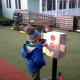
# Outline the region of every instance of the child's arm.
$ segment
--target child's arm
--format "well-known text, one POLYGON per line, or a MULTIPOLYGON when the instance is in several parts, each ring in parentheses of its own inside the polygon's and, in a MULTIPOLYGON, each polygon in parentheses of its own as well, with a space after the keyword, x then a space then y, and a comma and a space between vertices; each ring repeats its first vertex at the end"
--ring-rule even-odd
POLYGON ((46 45, 45 41, 47 40, 43 39, 38 43, 37 44, 38 48, 41 49, 43 48, 43 46, 47 47, 44 45, 46 45))
POLYGON ((41 49, 43 48, 43 45, 41 43, 37 43, 38 48, 41 49))
POLYGON ((24 44, 21 50, 21 54, 23 58, 27 58, 26 47, 25 46, 27 45, 24 44))

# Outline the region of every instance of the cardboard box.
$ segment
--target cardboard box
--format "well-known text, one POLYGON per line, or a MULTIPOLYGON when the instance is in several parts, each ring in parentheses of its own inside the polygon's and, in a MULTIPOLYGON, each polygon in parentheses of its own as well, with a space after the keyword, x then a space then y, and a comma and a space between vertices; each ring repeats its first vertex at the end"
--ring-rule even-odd
POLYGON ((65 57, 66 49, 66 33, 59 32, 53 31, 52 32, 44 33, 42 34, 42 38, 45 39, 46 39, 47 47, 43 47, 43 53, 47 53, 45 54, 47 55, 54 58, 59 59, 65 57))

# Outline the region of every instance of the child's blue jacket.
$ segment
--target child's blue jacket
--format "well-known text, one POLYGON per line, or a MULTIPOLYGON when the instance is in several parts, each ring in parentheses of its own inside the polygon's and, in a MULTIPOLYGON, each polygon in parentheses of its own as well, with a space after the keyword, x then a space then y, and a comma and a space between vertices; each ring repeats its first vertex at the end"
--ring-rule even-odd
POLYGON ((40 44, 32 45, 27 41, 26 44, 23 45, 21 52, 22 57, 27 59, 27 63, 28 69, 30 72, 36 72, 40 70, 45 64, 46 66, 46 63, 42 56, 42 53, 40 49, 43 47, 42 44, 38 43, 40 44))
MULTIPOLYGON (((44 29, 40 32, 41 35, 44 31, 45 33, 45 29, 44 29)), ((51 32, 51 31, 52 30, 48 31, 51 32)))

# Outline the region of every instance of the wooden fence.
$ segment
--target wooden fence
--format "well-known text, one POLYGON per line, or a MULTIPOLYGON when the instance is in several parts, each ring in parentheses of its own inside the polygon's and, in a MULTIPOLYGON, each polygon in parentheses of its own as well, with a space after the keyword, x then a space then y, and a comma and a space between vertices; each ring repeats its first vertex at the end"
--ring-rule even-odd
POLYGON ((56 18, 56 27, 59 28, 60 26, 60 18, 56 18))
POLYGON ((56 18, 56 27, 64 30, 72 30, 72 31, 76 29, 79 29, 80 27, 80 16, 73 16, 65 15, 63 16, 59 17, 61 18, 56 18))
POLYGON ((60 19, 60 29, 69 30, 73 31, 73 30, 74 26, 73 28, 74 24, 73 26, 74 20, 74 16, 61 16, 60 19))
MULTIPOLYGON (((38 13, 28 11, 16 10, 14 11, 17 13, 21 13, 22 15, 22 24, 26 24, 35 25, 46 25, 46 24, 55 26, 55 20, 56 20, 54 16, 52 15, 50 15, 38 13)), ((13 17, 16 18, 16 16, 13 17)))
POLYGON ((76 16, 76 23, 77 29, 80 29, 80 16, 76 16))

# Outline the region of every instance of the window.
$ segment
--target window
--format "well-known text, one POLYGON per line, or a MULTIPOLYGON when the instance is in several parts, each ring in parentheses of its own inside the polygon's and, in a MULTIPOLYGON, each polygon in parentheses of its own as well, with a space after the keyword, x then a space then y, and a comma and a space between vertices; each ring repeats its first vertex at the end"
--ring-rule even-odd
POLYGON ((69 8, 76 8, 76 0, 69 0, 69 8))
POLYGON ((63 9, 66 9, 66 0, 64 0, 63 3, 63 9))
POLYGON ((42 11, 46 11, 46 0, 42 0, 42 11))
POLYGON ((21 9, 21 0, 15 0, 15 8, 17 9, 21 9))
POLYGON ((73 7, 72 6, 71 3, 72 5, 72 1, 70 0, 69 3, 69 8, 73 7))
POLYGON ((76 1, 74 0, 72 0, 72 8, 75 8, 75 5, 76 1))
POLYGON ((0 1, 0 9, 2 6, 1 0, 0 1))
POLYGON ((61 10, 62 9, 66 9, 66 0, 60 0, 59 5, 59 9, 61 10))
POLYGON ((77 0, 75 2, 75 8, 77 8, 77 0))
POLYGON ((80 0, 79 0, 78 4, 78 8, 80 8, 80 0))
POLYGON ((62 9, 62 1, 60 1, 59 9, 62 9))
POLYGON ((55 0, 42 0, 42 11, 47 11, 45 10, 50 11, 55 10, 55 0))
POLYGON ((47 0, 47 11, 51 11, 52 9, 52 0, 47 0))
POLYGON ((55 10, 55 0, 53 0, 53 10, 55 10))
POLYGON ((11 0, 6 0, 6 3, 7 9, 11 9, 11 0))

